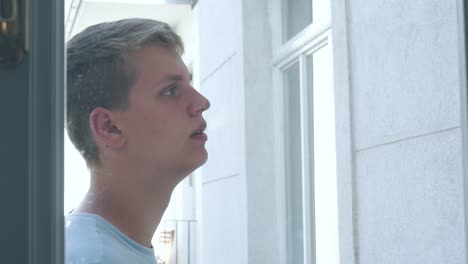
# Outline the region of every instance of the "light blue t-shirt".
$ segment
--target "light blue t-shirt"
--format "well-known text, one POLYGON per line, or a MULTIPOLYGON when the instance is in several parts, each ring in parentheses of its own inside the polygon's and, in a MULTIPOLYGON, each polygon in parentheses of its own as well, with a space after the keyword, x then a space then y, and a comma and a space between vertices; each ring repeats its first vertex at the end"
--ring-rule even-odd
POLYGON ((65 245, 66 261, 67 264, 125 264, 131 263, 144 264, 155 264, 156 260, 153 249, 144 246, 136 242, 128 237, 99 215, 80 213, 70 213, 65 218, 65 235, 66 241, 65 245))

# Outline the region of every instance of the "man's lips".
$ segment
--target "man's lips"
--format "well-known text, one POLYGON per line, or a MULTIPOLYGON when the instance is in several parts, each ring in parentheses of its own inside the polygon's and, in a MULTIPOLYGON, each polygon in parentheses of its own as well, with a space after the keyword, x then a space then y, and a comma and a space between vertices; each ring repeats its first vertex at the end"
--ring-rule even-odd
POLYGON ((193 134, 191 137, 191 139, 199 140, 203 141, 207 141, 208 138, 206 134, 205 133, 202 133, 198 134, 193 134))
POLYGON ((193 139, 205 141, 207 140, 207 135, 203 132, 205 131, 207 126, 206 122, 203 122, 196 131, 191 134, 191 138, 193 139))

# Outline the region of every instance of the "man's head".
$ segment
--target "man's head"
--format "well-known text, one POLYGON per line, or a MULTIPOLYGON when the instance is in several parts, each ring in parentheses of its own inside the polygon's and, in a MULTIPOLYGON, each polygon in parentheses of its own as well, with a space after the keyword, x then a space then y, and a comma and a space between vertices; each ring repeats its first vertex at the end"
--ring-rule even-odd
POLYGON ((191 77, 180 56, 183 51, 183 45, 180 38, 167 24, 152 20, 142 19, 127 19, 114 22, 99 24, 88 28, 70 40, 67 45, 67 130, 72 141, 90 166, 100 165, 103 155, 111 159, 116 156, 123 157, 134 164, 145 166, 149 164, 160 167, 168 166, 167 171, 179 166, 182 174, 201 165, 206 159, 206 151, 204 145, 206 135, 197 133, 198 129, 203 131, 205 124, 200 114, 209 107, 209 102, 190 85, 191 77), (173 163, 178 160, 181 164, 173 163))

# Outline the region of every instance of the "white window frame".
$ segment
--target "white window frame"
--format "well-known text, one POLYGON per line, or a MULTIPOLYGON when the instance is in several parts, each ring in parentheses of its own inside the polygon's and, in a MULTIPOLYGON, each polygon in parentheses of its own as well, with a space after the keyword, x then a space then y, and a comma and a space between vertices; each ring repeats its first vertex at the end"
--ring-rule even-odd
MULTIPOLYGON (((304 263, 309 264, 315 263, 315 237, 311 237, 314 232, 314 206, 312 203, 314 194, 313 189, 314 183, 310 175, 313 168, 313 149, 312 130, 313 124, 311 124, 312 119, 309 115, 310 104, 308 91, 307 68, 307 57, 326 45, 330 45, 331 33, 331 23, 327 21, 312 24, 307 27, 300 33, 282 45, 282 32, 276 35, 276 39, 274 42, 275 50, 278 50, 272 61, 274 67, 275 111, 276 120, 275 126, 276 158, 276 175, 279 199, 278 198, 281 248, 281 263, 287 263, 286 205, 285 180, 285 140, 284 117, 285 113, 284 104, 285 93, 283 88, 284 84, 283 75, 284 70, 293 64, 299 62, 300 79, 301 135, 302 178, 303 222, 304 252, 304 263)), ((282 28, 281 13, 281 7, 277 9, 278 20, 281 26, 276 28, 282 28)), ((279 7, 281 6, 281 1, 276 1, 279 7)))
MULTIPOLYGON (((278 95, 275 99, 276 111, 275 116, 278 117, 275 129, 277 133, 275 142, 278 143, 276 153, 280 154, 276 163, 277 169, 278 194, 280 195, 279 201, 280 223, 281 229, 280 236, 283 243, 282 248, 286 250, 287 246, 286 223, 286 207, 285 202, 286 198, 285 187, 285 164, 286 160, 284 156, 285 150, 285 111, 284 104, 285 92, 283 88, 284 83, 283 74, 285 69, 298 62, 299 64, 300 77, 301 137, 301 155, 302 159, 301 166, 302 177, 303 211, 304 251, 304 262, 308 264, 314 263, 315 255, 315 238, 311 237, 314 225, 314 219, 312 219, 314 212, 314 205, 311 204, 314 184, 310 176, 313 169, 313 142, 312 117, 309 116, 310 103, 307 99, 311 98, 308 92, 309 80, 307 80, 307 57, 327 45, 329 45, 330 36, 330 32, 326 27, 317 38, 311 40, 306 46, 301 49, 300 55, 292 56, 276 64, 275 74, 275 90, 274 94, 278 95)), ((286 263, 287 253, 283 252, 283 259, 282 263, 286 263)))
MULTIPOLYGON (((346 1, 330 0, 331 17, 325 21, 318 21, 308 26, 294 37, 283 44, 283 32, 273 31, 273 46, 274 56, 272 60, 275 115, 274 133, 275 139, 275 152, 276 190, 278 205, 279 238, 281 263, 287 263, 286 205, 285 180, 285 157, 284 100, 285 96, 283 74, 284 70, 299 61, 300 75, 301 119, 301 140, 303 203, 304 263, 309 264, 315 263, 315 237, 312 237, 315 232, 314 208, 311 197, 314 193, 313 177, 304 177, 313 171, 313 118, 309 117, 310 112, 307 110, 311 103, 307 101, 309 97, 307 89, 307 56, 315 52, 324 46, 329 45, 332 62, 333 87, 335 94, 336 149, 338 218, 339 250, 340 263, 352 264, 356 263, 358 253, 356 248, 357 230, 355 226, 355 187, 353 175, 355 174, 351 125, 351 117, 348 42, 347 31, 347 6, 346 1)), ((282 16, 282 0, 273 0, 272 27, 283 29, 282 16)))

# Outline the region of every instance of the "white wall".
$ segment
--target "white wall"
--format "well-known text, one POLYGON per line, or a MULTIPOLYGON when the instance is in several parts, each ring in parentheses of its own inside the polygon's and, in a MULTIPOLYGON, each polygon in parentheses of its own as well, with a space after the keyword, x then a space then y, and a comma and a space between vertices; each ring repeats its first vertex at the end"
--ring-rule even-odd
POLYGON ((211 108, 205 114, 208 125, 207 133, 208 137, 207 146, 210 158, 203 168, 202 191, 202 205, 203 236, 202 241, 203 245, 201 263, 207 264, 212 263, 247 263, 247 214, 246 191, 245 154, 245 105, 244 98, 242 50, 242 7, 240 1, 230 0, 225 1, 206 0, 198 2, 197 6, 199 13, 199 29, 200 83, 201 91, 211 102, 211 108))
POLYGON ((348 2, 348 28, 352 126, 354 146, 355 174, 355 207, 358 260, 360 264, 410 263, 459 264, 464 263, 464 234, 460 113, 460 104, 458 66, 458 45, 455 1, 398 0, 394 1, 377 0, 373 1, 356 0, 348 2))
POLYGON ((248 263, 258 263, 281 264, 280 249, 280 237, 277 208, 278 204, 274 161, 275 157, 274 118, 280 118, 274 116, 273 76, 271 63, 272 59, 272 29, 270 23, 270 16, 272 8, 272 1, 264 0, 251 1, 245 0, 243 4, 243 47, 245 103, 246 168, 248 227, 248 263))
POLYGON ((206 112, 209 139, 208 143, 209 159, 203 170, 203 198, 202 203, 203 219, 203 257, 201 263, 280 263, 279 236, 276 211, 277 205, 275 189, 273 129, 272 58, 271 44, 272 40, 269 16, 271 1, 223 1, 207 0, 198 2, 200 25, 200 74, 202 91, 211 100, 212 108, 206 112))

